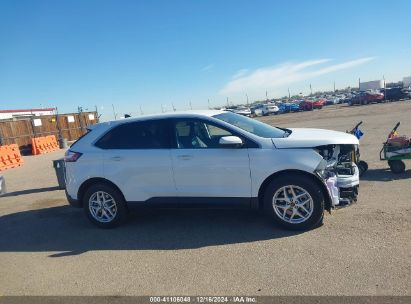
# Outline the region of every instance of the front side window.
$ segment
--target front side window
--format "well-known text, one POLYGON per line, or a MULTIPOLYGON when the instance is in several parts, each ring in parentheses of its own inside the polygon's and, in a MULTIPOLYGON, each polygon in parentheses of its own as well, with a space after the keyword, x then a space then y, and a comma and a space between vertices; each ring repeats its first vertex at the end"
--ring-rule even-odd
POLYGON ((216 148, 221 148, 219 141, 221 137, 234 135, 229 131, 217 126, 203 121, 195 120, 185 120, 183 121, 177 121, 175 124, 175 130, 178 148, 183 149, 193 149, 216 148))
POLYGON ((105 149, 166 149, 171 147, 171 137, 169 133, 168 122, 164 120, 151 120, 148 121, 125 123, 119 126, 115 127, 107 133, 100 139, 97 141, 96 146, 105 149))
POLYGON ((287 132, 281 129, 277 128, 247 117, 229 112, 225 112, 227 113, 218 114, 213 117, 221 120, 237 127, 260 137, 267 138, 281 138, 287 136, 287 132))

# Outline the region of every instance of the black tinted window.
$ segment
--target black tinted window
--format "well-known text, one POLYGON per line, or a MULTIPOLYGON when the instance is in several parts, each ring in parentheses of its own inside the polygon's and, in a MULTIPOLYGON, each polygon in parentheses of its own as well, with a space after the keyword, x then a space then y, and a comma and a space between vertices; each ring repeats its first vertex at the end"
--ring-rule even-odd
POLYGON ((168 122, 163 120, 152 120, 148 121, 142 122, 125 123, 112 129, 99 140, 95 146, 105 149, 153 149, 170 148, 170 142, 171 138, 169 135, 168 126, 168 122))

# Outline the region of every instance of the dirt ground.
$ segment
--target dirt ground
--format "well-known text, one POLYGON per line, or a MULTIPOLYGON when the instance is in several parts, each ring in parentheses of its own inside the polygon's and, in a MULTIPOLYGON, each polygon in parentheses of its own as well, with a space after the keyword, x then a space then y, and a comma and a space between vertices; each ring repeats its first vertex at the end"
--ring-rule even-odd
POLYGON ((370 169, 361 180, 359 202, 326 216, 323 227, 303 233, 290 232, 275 227, 260 214, 244 210, 169 210, 133 211, 128 224, 113 230, 101 230, 88 223, 81 209, 68 208, 63 191, 58 189, 51 161, 62 156, 62 151, 38 156, 24 157, 24 167, 4 171, 9 193, 0 199, 0 295, 411 295, 411 161, 407 162, 408 169, 404 174, 394 175, 389 170, 386 162, 379 161, 379 150, 388 133, 397 121, 401 121, 400 133, 411 135, 411 100, 395 103, 353 107, 330 106, 317 111, 265 117, 260 120, 283 127, 315 127, 345 131, 362 119, 365 134, 361 142, 362 158, 369 163, 370 169))

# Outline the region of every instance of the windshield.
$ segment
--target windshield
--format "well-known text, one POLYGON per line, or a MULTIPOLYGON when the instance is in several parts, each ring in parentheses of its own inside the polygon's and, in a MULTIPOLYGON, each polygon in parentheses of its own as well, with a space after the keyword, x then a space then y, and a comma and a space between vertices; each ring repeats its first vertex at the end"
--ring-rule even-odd
POLYGON ((228 112, 213 116, 213 117, 228 123, 244 130, 260 137, 267 138, 280 138, 284 137, 289 133, 284 130, 274 127, 253 119, 233 113, 228 112))

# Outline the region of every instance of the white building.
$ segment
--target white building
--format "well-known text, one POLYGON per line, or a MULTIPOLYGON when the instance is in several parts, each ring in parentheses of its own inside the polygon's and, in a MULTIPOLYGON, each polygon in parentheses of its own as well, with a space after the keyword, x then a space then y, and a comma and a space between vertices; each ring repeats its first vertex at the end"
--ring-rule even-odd
POLYGON ((33 109, 25 109, 5 110, 0 110, 0 120, 3 119, 8 119, 18 117, 42 116, 45 115, 54 115, 56 112, 56 108, 35 108, 33 109))
POLYGON ((359 87, 360 91, 375 90, 379 90, 383 88, 384 88, 384 82, 381 80, 374 80, 376 81, 360 82, 359 87))

